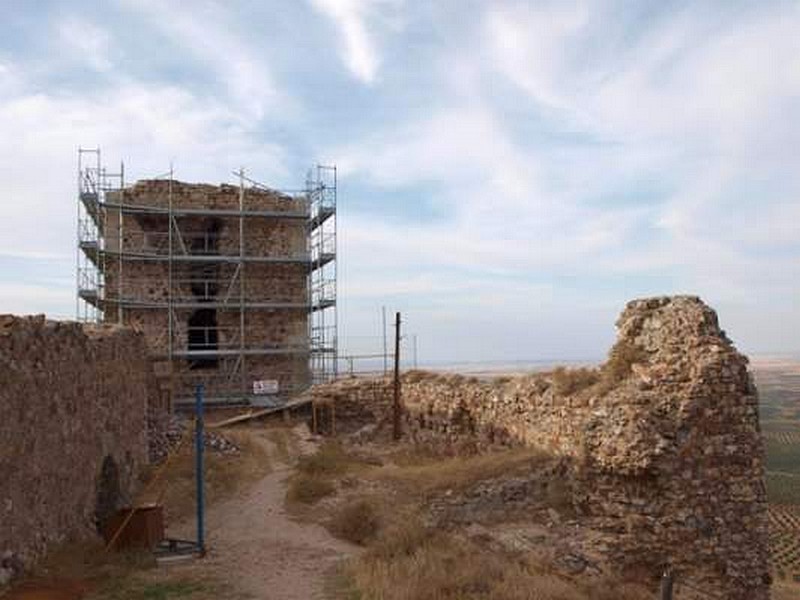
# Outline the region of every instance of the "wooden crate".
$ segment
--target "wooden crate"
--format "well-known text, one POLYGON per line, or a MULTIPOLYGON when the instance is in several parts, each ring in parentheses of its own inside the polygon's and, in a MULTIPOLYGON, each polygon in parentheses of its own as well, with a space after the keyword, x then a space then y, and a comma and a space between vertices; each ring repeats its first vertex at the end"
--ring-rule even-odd
POLYGON ((164 519, 162 506, 153 504, 132 508, 128 507, 118 510, 108 521, 102 529, 103 536, 107 544, 115 536, 120 527, 127 521, 114 544, 115 549, 143 548, 153 550, 164 538, 164 519), (128 517, 133 510, 132 516, 128 517))

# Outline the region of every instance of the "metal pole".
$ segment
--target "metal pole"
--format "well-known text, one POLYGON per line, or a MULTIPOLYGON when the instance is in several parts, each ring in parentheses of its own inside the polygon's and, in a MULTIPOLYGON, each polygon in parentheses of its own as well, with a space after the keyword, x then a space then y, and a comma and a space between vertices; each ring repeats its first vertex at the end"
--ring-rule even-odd
POLYGON ((204 423, 203 407, 204 385, 201 383, 196 386, 195 427, 195 453, 196 463, 195 468, 196 482, 197 542, 198 550, 201 555, 205 554, 204 509, 204 423))
POLYGON ((169 375, 169 398, 170 412, 174 407, 175 385, 174 379, 173 342, 174 331, 173 316, 173 201, 173 187, 174 171, 173 164, 170 163, 168 190, 168 285, 167 312, 167 332, 169 375))
POLYGON ((82 192, 82 150, 79 146, 78 151, 78 169, 77 184, 78 200, 77 204, 76 241, 76 309, 76 320, 81 322, 81 298, 80 294, 81 284, 81 249, 80 245, 81 237, 81 218, 82 210, 81 206, 82 202, 81 196, 82 192))
POLYGON ((240 364, 240 392, 244 401, 247 391, 247 380, 245 356, 245 292, 246 294, 244 275, 245 268, 244 257, 245 252, 244 237, 244 208, 245 190, 244 183, 245 177, 244 172, 244 168, 240 166, 239 213, 239 313, 239 348, 240 356, 239 360, 240 364))
MULTIPOLYGON (((334 380, 338 378, 338 304, 335 303, 333 310, 334 329, 333 330, 333 354, 334 358, 333 363, 334 371, 333 376, 334 380)), ((338 173, 337 168, 334 164, 333 169, 333 210, 337 211, 338 193, 338 173)), ((338 236, 338 213, 334 215, 333 226, 333 247, 334 259, 337 257, 338 247, 337 234, 338 236)), ((336 294, 338 294, 338 268, 336 260, 332 263, 331 267, 333 271, 334 282, 334 302, 336 299, 336 294)))
POLYGON ((386 307, 382 305, 382 324, 383 346, 383 370, 384 376, 388 371, 388 366, 387 343, 387 335, 386 312, 386 307))
POLYGON ((415 370, 418 368, 417 353, 417 335, 413 334, 412 338, 413 346, 413 367, 415 370))
POLYGON ((395 322, 395 343, 394 366, 394 388, 393 411, 393 436, 395 440, 399 440, 402 434, 401 425, 401 414, 400 383, 400 340, 401 314, 397 311, 395 322))
POLYGON ((673 600, 673 592, 674 576, 671 570, 666 570, 662 576, 660 588, 660 600, 673 600))
POLYGON ((123 296, 124 288, 123 284, 124 246, 124 232, 123 211, 121 207, 124 203, 124 163, 120 164, 120 187, 118 191, 120 208, 117 209, 118 227, 118 246, 119 258, 118 265, 117 308, 117 316, 118 324, 122 325, 124 321, 123 310, 123 296))

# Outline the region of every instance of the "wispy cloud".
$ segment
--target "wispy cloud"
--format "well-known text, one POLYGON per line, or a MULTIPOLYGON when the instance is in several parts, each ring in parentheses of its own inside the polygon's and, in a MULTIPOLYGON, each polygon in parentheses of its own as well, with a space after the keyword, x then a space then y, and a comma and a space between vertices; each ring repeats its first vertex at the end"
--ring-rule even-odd
POLYGON ((114 66, 111 57, 111 40, 108 32, 91 21, 85 18, 72 15, 61 20, 56 25, 58 37, 61 47, 74 54, 76 59, 101 72, 107 72, 114 66))
POLYGON ((280 110, 285 119, 292 112, 298 110, 296 100, 290 100, 279 87, 268 65, 256 47, 244 41, 243 24, 230 5, 218 2, 200 2, 193 4, 189 11, 184 5, 146 0, 120 0, 121 5, 129 11, 142 17, 153 29, 161 32, 166 40, 175 45, 177 52, 189 59, 199 62, 212 75, 212 79, 224 84, 224 97, 248 118, 257 121, 263 118, 269 110, 280 110))
POLYGON ((106 159, 111 165, 123 158, 129 163, 129 177, 147 177, 164 173, 174 160, 178 176, 188 180, 227 181, 236 166, 259 167, 260 175, 268 179, 286 179, 285 152, 280 145, 255 139, 249 132, 246 120, 237 112, 218 102, 199 98, 181 88, 124 81, 116 86, 91 95, 29 93, 0 100, 0 131, 18 143, 0 148, 0 175, 7 183, 1 213, 8 230, 0 239, 0 253, 57 254, 74 257, 75 182, 76 149, 79 144, 89 146, 98 145, 106 149, 106 159))
POLYGON ((381 24, 379 14, 381 10, 395 7, 400 3, 396 0, 311 0, 313 6, 322 14, 332 20, 340 36, 339 46, 342 59, 353 75, 363 83, 372 84, 377 78, 381 60, 377 31, 381 24))

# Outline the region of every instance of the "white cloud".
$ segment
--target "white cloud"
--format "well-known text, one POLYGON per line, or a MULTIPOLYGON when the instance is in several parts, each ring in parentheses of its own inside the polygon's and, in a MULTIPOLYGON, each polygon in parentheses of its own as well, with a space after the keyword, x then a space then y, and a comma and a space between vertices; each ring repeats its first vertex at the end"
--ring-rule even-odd
POLYGON ((422 182, 432 182, 442 187, 437 199, 448 219, 428 225, 417 223, 410 230, 379 221, 364 223, 359 220, 341 234, 358 243, 363 265, 376 259, 426 265, 431 268, 466 267, 483 269, 487 272, 522 273, 558 266, 582 270, 582 261, 619 249, 630 231, 642 217, 642 209, 626 207, 602 210, 580 206, 575 193, 555 191, 546 181, 547 162, 534 151, 518 144, 486 105, 448 107, 426 119, 394 128, 366 140, 358 140, 330 152, 339 158, 343 176, 365 176, 376 184, 388 187, 409 186, 422 182))
POLYGON ((333 21, 341 37, 340 43, 342 59, 353 75, 365 84, 371 84, 376 80, 381 61, 374 30, 377 24, 376 12, 383 8, 398 3, 390 0, 312 0, 312 5, 321 13, 333 21))
POLYGON ((754 118, 790 97, 800 84, 800 39, 794 34, 800 17, 800 8, 793 4, 741 16, 736 22, 713 27, 709 20, 715 15, 705 13, 699 5, 677 13, 653 25, 633 43, 621 45, 609 23, 613 16, 598 9, 590 12, 585 3, 575 6, 546 10, 501 6, 487 10, 486 33, 496 68, 538 102, 543 102, 588 130, 631 140, 651 140, 656 136, 673 137, 680 134, 715 136, 722 142, 735 141, 749 127, 755 127, 754 118), (596 50, 587 43, 594 37, 601 60, 589 53, 596 50))
MULTIPOLYGON (((618 297, 615 306, 631 294, 685 292, 699 293, 720 307, 751 305, 751 320, 768 305, 779 306, 799 293, 800 269, 796 247, 800 182, 787 159, 800 142, 800 124, 791 118, 800 97, 800 38, 792 34, 800 22, 800 9, 786 5, 717 23, 712 16, 689 8, 648 24, 633 41, 617 39, 606 15, 586 4, 538 6, 496 3, 485 9, 483 37, 469 40, 470 47, 447 47, 435 62, 441 69, 435 110, 395 123, 333 148, 345 177, 366 178, 379 188, 433 187, 436 206, 447 219, 433 222, 387 223, 378 218, 351 222, 341 230, 343 249, 359 264, 344 271, 358 282, 356 291, 379 298, 382 290, 404 302, 428 285, 425 307, 463 291, 463 298, 446 306, 453 319, 467 321, 479 314, 469 299, 487 299, 482 311, 496 303, 506 318, 521 318, 522 307, 513 303, 510 281, 553 277, 592 281, 592 303, 618 297), (515 120, 504 115, 505 99, 497 95, 497 74, 521 91, 530 103, 514 102, 515 120), (461 290, 446 275, 473 269, 484 274, 484 285, 461 290), (549 143, 535 138, 537 130, 563 132, 575 141, 549 143), (406 279, 411 291, 381 275, 381 267, 406 279), (516 126, 527 126, 534 138, 520 136, 516 126)), ((561 286, 555 294, 568 306, 580 305, 581 297, 561 286)))
POLYGON ((71 319, 75 315, 67 311, 67 307, 75 306, 74 288, 64 286, 58 287, 51 284, 29 284, 0 282, 0 313, 27 314, 46 314, 51 318, 71 319))
POLYGON ((150 26, 161 32, 184 53, 211 71, 216 79, 224 84, 228 101, 251 120, 257 121, 263 118, 271 111, 279 111, 285 120, 299 111, 297 100, 288 98, 276 83, 265 56, 258 51, 258 47, 243 41, 236 15, 223 3, 210 2, 194 3, 189 11, 185 5, 147 0, 120 0, 120 4, 129 10, 147 19, 150 26))
MULTIPOLYGON (((7 182, 0 209, 6 228, 0 242, 0 259, 11 265, 63 256, 59 270, 70 272, 74 247, 75 148, 80 143, 103 146, 107 157, 124 157, 132 177, 160 174, 175 160, 179 178, 224 181, 238 164, 259 169, 258 180, 293 180, 288 166, 319 153, 339 164, 341 187, 340 257, 342 322, 348 332, 368 329, 364 315, 371 306, 389 302, 409 312, 425 348, 432 352, 547 354, 554 342, 590 354, 611 335, 613 315, 631 295, 695 291, 746 324, 749 337, 776 310, 790 327, 800 316, 786 306, 800 293, 797 230, 800 182, 796 169, 800 122, 791 118, 800 106, 800 8, 789 3, 729 10, 722 6, 618 12, 600 3, 491 2, 466 11, 459 3, 403 3, 399 0, 309 0, 321 18, 307 24, 308 7, 282 11, 263 39, 253 33, 262 27, 224 3, 207 0, 187 9, 151 0, 118 0, 126 27, 139 27, 145 40, 160 40, 175 57, 148 70, 146 55, 128 70, 126 36, 116 34, 114 18, 68 17, 55 22, 53 42, 63 56, 43 64, 0 54, 0 130, 12 143, 0 148, 0 177, 7 182), (307 68, 331 51, 323 28, 333 29, 341 61, 353 78, 321 77, 307 68), (299 98, 291 101, 274 77, 289 72, 299 98), (436 219, 413 214, 418 189, 436 219), (94 69, 92 94, 76 91, 87 68, 94 69), (375 195, 370 211, 360 212, 361 191, 375 195), (262 142, 270 132, 280 136, 281 144, 262 142), (292 38, 308 45, 300 59, 292 38), (533 333, 546 341, 531 351, 533 333)), ((8 297, 37 293, 28 279, 8 297)))
POLYGON ((19 84, 19 77, 15 69, 13 69, 11 64, 0 59, 0 98, 8 97, 18 92, 19 84))
POLYGON ((0 213, 8 229, 0 241, 0 253, 55 253, 70 256, 74 241, 76 148, 80 145, 105 147, 107 161, 114 166, 117 157, 125 158, 131 177, 146 177, 165 173, 172 159, 176 160, 177 176, 190 180, 229 180, 230 172, 241 165, 259 171, 259 178, 278 179, 287 176, 284 152, 280 146, 259 141, 249 135, 246 121, 234 110, 214 101, 199 98, 180 88, 129 82, 90 96, 29 94, 0 101, 0 131, 17 143, 0 147, 0 177, 7 183, 0 213))
POLYGON ((487 10, 485 16, 485 42, 489 46, 491 58, 497 69, 517 84, 538 102, 552 109, 562 110, 571 103, 568 95, 563 88, 562 78, 565 71, 570 68, 569 59, 572 55, 571 46, 578 38, 581 28, 586 25, 589 12, 585 4, 562 3, 536 7, 519 5, 509 8, 503 5, 487 10))
POLYGON ((56 23, 56 30, 61 47, 65 48, 81 62, 100 72, 107 72, 114 66, 110 57, 112 53, 111 38, 107 31, 86 19, 75 16, 70 16, 56 23))

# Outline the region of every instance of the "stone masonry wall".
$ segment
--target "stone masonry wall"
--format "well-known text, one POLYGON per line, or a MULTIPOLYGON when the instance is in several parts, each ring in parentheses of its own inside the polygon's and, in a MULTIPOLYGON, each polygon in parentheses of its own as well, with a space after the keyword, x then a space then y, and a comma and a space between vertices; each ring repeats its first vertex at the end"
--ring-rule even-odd
POLYGON ((74 323, 46 321, 43 316, 26 318, 0 314, 0 554, 11 551, 27 562, 34 560, 52 544, 70 538, 88 537, 96 530, 96 521, 130 499, 138 484, 140 468, 148 462, 148 419, 161 407, 143 337, 127 329, 109 326, 83 326, 74 323))
POLYGON ((282 390, 296 389, 308 384, 308 369, 298 368, 299 359, 307 362, 308 328, 308 250, 306 225, 309 208, 307 200, 252 186, 244 190, 243 209, 288 215, 283 219, 249 216, 242 222, 244 255, 255 260, 245 262, 243 272, 235 261, 219 261, 220 256, 237 257, 240 250, 240 224, 238 216, 227 214, 210 215, 201 211, 239 211, 240 190, 238 186, 197 184, 164 180, 145 180, 107 195, 109 205, 105 210, 104 247, 109 252, 104 267, 106 322, 121 322, 143 333, 153 356, 166 361, 170 347, 167 308, 170 297, 174 305, 172 352, 179 353, 189 351, 189 322, 194 318, 202 318, 202 325, 194 325, 193 334, 215 336, 220 352, 240 348, 240 299, 249 304, 245 309, 245 348, 254 354, 265 349, 286 352, 291 360, 268 360, 264 357, 246 361, 244 378, 239 366, 224 356, 198 370, 195 360, 174 358, 170 379, 168 367, 159 366, 163 389, 172 391, 178 400, 193 396, 195 384, 203 379, 208 396, 234 397, 248 391, 253 380, 278 380, 282 390), (173 209, 197 211, 174 216, 173 253, 192 260, 175 260, 171 270, 165 258, 169 253, 168 215, 163 212, 123 213, 121 230, 118 204, 166 210, 171 195, 173 209), (123 299, 125 308, 119 311, 117 300, 123 299), (120 232, 123 252, 120 256, 120 232))
MULTIPOLYGON (((731 600, 757 600, 769 598, 766 505, 763 471, 763 444, 759 429, 757 393, 747 369, 747 361, 719 328, 716 313, 694 296, 643 299, 629 303, 617 322, 618 339, 601 370, 563 371, 496 382, 412 372, 402 379, 406 434, 416 439, 483 444, 522 444, 539 448, 568 459, 573 466, 576 507, 589 525, 614 533, 615 545, 606 551, 614 565, 646 564, 656 573, 668 566, 705 583, 706 587, 731 600)), ((337 398, 337 416, 357 415, 385 422, 390 418, 390 382, 349 380, 314 389, 315 396, 337 398)))

